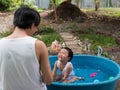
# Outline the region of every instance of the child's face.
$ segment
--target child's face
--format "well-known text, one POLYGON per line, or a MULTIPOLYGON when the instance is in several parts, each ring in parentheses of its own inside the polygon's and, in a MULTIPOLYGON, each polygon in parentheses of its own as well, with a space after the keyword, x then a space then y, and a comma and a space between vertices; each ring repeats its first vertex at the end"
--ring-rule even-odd
POLYGON ((69 62, 67 61, 71 58, 68 56, 68 51, 65 49, 61 49, 59 53, 58 54, 58 60, 60 60, 62 62, 69 62))

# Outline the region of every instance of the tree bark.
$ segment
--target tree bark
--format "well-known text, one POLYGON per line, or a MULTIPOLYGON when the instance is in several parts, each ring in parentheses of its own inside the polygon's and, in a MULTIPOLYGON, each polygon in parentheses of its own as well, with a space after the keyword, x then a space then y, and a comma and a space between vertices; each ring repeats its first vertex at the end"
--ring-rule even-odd
POLYGON ((76 6, 79 7, 79 0, 76 0, 76 6))
POLYGON ((55 21, 58 21, 56 9, 56 0, 53 0, 54 9, 55 21))
POLYGON ((95 0, 95 11, 98 11, 100 5, 100 1, 99 0, 95 0))

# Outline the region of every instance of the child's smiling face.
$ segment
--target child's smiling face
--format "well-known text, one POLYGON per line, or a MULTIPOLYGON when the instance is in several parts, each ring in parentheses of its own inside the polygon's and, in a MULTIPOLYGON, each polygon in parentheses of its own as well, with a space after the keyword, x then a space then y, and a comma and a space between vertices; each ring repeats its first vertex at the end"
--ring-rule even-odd
POLYGON ((61 49, 58 54, 58 60, 60 60, 62 62, 68 62, 70 58, 68 54, 68 51, 65 49, 61 49))

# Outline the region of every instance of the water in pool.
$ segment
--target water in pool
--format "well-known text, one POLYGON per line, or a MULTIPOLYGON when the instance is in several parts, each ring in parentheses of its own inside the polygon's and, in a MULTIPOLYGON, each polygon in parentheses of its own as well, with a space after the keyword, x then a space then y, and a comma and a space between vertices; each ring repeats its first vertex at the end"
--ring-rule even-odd
MULTIPOLYGON (((112 80, 112 76, 107 75, 106 73, 99 69, 95 69, 95 68, 88 66, 90 67, 86 66, 82 66, 78 68, 76 68, 74 69, 76 76, 83 77, 86 79, 84 80, 80 80, 75 82, 71 82, 75 84, 82 83, 97 83, 103 81, 111 79, 110 78, 110 76, 112 80)), ((61 82, 57 82, 55 83, 59 83, 61 82)), ((64 84, 64 83, 63 82, 63 84, 64 84)))
MULTIPOLYGON (((74 70, 76 75, 79 76, 83 77, 86 79, 84 80, 77 81, 77 84, 79 82, 80 83, 85 82, 86 83, 90 83, 91 82, 96 83, 102 81, 108 80, 110 76, 109 76, 104 72, 99 69, 96 69, 91 67, 83 66, 85 67, 77 68, 74 70)), ((76 83, 75 81, 74 83, 76 83)))

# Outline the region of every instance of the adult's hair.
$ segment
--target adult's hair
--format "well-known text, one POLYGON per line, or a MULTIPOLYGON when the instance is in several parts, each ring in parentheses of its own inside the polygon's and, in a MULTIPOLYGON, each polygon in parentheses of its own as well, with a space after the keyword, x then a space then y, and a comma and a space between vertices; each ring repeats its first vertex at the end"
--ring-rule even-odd
POLYGON ((66 47, 62 48, 65 49, 68 51, 68 56, 70 57, 69 61, 71 61, 73 57, 73 52, 70 48, 66 47))
POLYGON ((29 6, 22 6, 15 11, 13 23, 15 27, 16 27, 16 26, 20 28, 25 29, 31 28, 32 24, 35 24, 33 25, 38 26, 40 22, 40 15, 37 11, 33 9, 28 7, 29 6))

